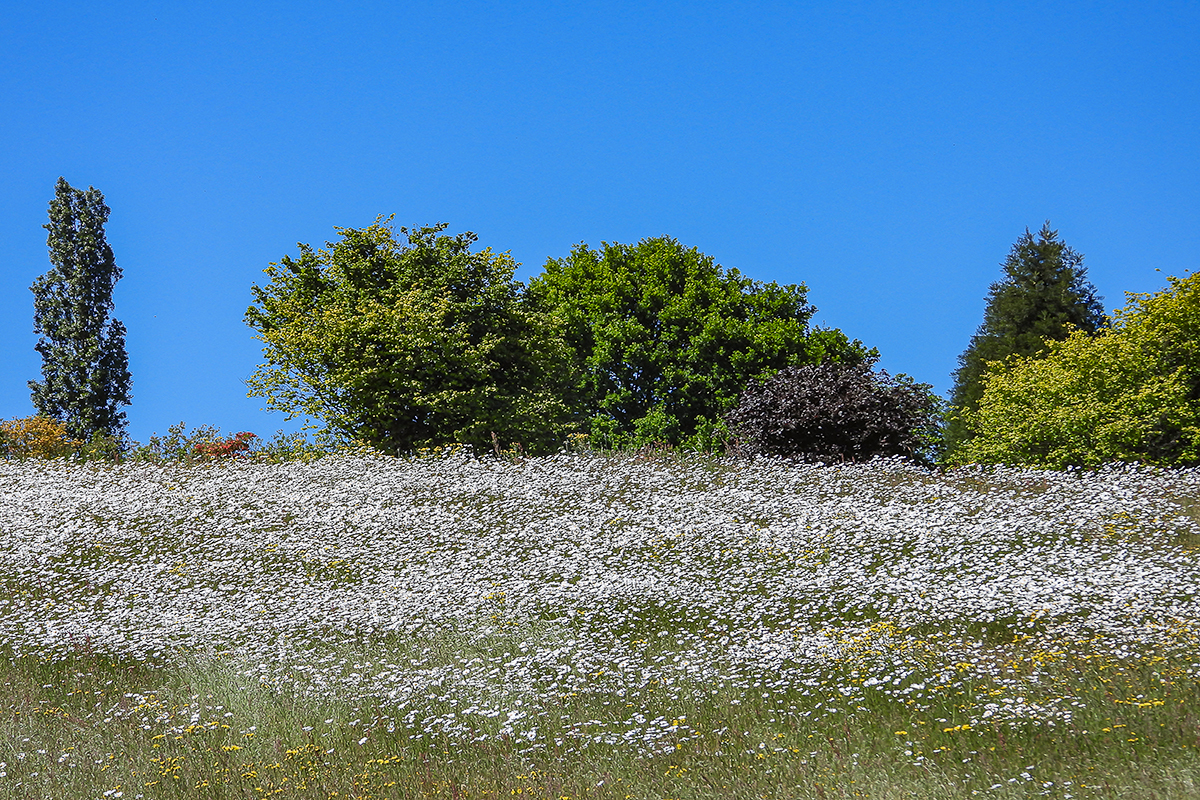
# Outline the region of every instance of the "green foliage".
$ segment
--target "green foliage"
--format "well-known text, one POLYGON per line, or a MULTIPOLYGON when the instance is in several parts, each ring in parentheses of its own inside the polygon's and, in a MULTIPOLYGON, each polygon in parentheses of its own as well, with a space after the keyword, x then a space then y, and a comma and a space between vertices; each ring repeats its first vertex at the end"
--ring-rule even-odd
POLYGON ((877 456, 904 456, 928 462, 940 437, 941 401, 928 385, 915 383, 910 377, 873 371, 870 363, 827 363, 788 367, 768 379, 754 382, 726 418, 736 437, 738 451, 748 455, 765 454, 829 462, 864 461, 877 456))
POLYGON ((312 441, 302 432, 286 433, 280 429, 268 440, 259 439, 252 453, 253 460, 263 462, 274 463, 297 462, 308 462, 316 460, 337 449, 330 442, 312 441))
POLYGON ((983 322, 960 357, 950 398, 951 412, 946 432, 946 450, 952 454, 971 438, 971 430, 963 416, 976 408, 983 393, 983 377, 989 362, 1003 360, 1011 356, 1034 356, 1045 352, 1048 341, 1064 340, 1073 329, 1092 335, 1104 325, 1103 306, 1087 279, 1082 257, 1059 239, 1047 220, 1035 239, 1029 230, 1015 243, 1003 264, 1005 278, 991 285, 983 322))
POLYGON ((124 458, 130 446, 130 441, 124 436, 119 437, 105 434, 98 431, 89 440, 80 444, 75 453, 75 458, 80 461, 119 462, 124 458))
POLYGON ((524 305, 513 277, 517 265, 507 253, 471 252, 475 234, 441 235, 446 225, 400 230, 408 242, 397 241, 387 219, 363 229, 338 228, 341 239, 318 251, 302 243, 298 260, 286 257, 264 270, 272 281, 265 287, 253 286, 255 300, 245 317, 264 345, 265 360, 248 382, 251 396, 265 397, 269 408, 325 421, 325 433, 397 454, 455 441, 482 451, 491 448, 493 432, 504 444, 520 442, 533 453, 556 449, 570 429, 568 410, 561 398, 568 357, 554 320, 524 305))
POLYGON ((315 442, 301 432, 287 433, 278 430, 271 439, 265 440, 252 433, 244 432, 225 436, 217 426, 202 425, 188 430, 184 422, 169 427, 165 435, 152 434, 146 445, 135 443, 127 455, 132 461, 162 464, 193 464, 234 459, 273 463, 312 461, 331 453, 345 450, 337 442, 318 436, 315 442))
POLYGON ((127 420, 121 406, 130 404, 131 378, 125 348, 125 329, 122 323, 108 317, 113 308, 112 291, 121 274, 103 230, 110 211, 99 191, 91 187, 85 192, 73 188, 60 176, 50 205, 47 241, 52 268, 34 282, 34 330, 41 337, 35 347, 42 357, 42 381, 29 381, 34 405, 40 415, 63 421, 71 437, 88 442, 96 436, 115 438, 123 434, 127 420))
POLYGON ((527 293, 538 305, 562 317, 581 380, 569 400, 588 421, 591 443, 598 448, 638 447, 656 443, 702 447, 711 446, 713 423, 732 407, 749 381, 791 365, 830 360, 861 361, 871 353, 836 330, 811 330, 807 325, 815 309, 806 302, 806 286, 756 282, 669 237, 645 239, 634 245, 604 243, 598 251, 578 244, 567 258, 547 260, 544 273, 532 280, 527 293))
POLYGON ((51 418, 38 415, 20 419, 0 421, 0 459, 44 459, 67 458, 77 461, 119 462, 125 459, 141 462, 191 464, 232 459, 276 463, 292 461, 311 461, 338 450, 336 443, 321 440, 311 441, 301 433, 286 434, 281 430, 266 442, 248 431, 225 437, 217 427, 201 426, 188 431, 184 423, 171 426, 164 436, 152 435, 146 445, 97 433, 87 442, 71 438, 64 424, 51 418))
POLYGON ((143 445, 136 445, 131 451, 130 456, 133 460, 159 463, 172 462, 180 462, 191 463, 199 458, 198 448, 214 444, 221 439, 220 429, 212 426, 201 426, 188 431, 184 422, 169 427, 165 435, 152 434, 148 442, 143 445))
POLYGON ((1168 288, 1156 294, 1130 294, 1125 308, 1115 313, 1111 327, 1092 337, 1078 330, 1062 342, 1047 341, 1047 354, 1041 359, 1014 357, 992 364, 985 378, 985 390, 976 410, 964 415, 972 438, 950 460, 954 462, 1008 463, 1059 468, 1070 465, 1091 466, 1110 461, 1133 461, 1163 465, 1192 465, 1200 463, 1200 274, 1181 279, 1171 278, 1168 288))

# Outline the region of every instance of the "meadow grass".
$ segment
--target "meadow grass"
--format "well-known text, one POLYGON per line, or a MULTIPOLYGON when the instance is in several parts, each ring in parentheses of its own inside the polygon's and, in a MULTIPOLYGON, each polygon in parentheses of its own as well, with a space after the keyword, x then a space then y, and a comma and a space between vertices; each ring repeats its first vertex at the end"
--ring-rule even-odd
POLYGON ((292 464, 105 465, 36 461, 0 464, 0 798, 730 798, 1200 797, 1200 573, 1197 558, 1200 473, 1124 467, 1085 472, 961 469, 940 474, 895 461, 828 467, 759 460, 562 456, 509 463, 456 456, 403 460, 361 455, 292 464))

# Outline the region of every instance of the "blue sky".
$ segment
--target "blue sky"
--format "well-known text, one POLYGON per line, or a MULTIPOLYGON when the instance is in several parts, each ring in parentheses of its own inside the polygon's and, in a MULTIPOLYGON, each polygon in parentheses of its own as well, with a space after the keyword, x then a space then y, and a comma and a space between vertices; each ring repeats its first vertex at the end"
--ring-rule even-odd
POLYGON ((758 280, 808 284, 818 320, 880 349, 883 366, 948 391, 956 359, 981 320, 986 294, 1014 240, 1047 219, 1079 253, 1108 310, 1123 304, 1125 291, 1154 291, 1200 263, 1200 4, 1091 2, 406 3, 218 2, 201 4, 52 2, 10 5, 0 26, 0 418, 32 414, 26 381, 40 377, 29 285, 49 268, 43 226, 56 178, 102 190, 112 211, 106 232, 125 277, 117 284, 115 316, 126 324, 133 385, 129 432, 138 441, 181 421, 265 434, 294 427, 245 392, 261 350, 241 319, 267 263, 385 214, 408 226, 441 222, 478 233, 480 245, 511 251, 525 280, 576 243, 627 242, 667 234, 758 280))

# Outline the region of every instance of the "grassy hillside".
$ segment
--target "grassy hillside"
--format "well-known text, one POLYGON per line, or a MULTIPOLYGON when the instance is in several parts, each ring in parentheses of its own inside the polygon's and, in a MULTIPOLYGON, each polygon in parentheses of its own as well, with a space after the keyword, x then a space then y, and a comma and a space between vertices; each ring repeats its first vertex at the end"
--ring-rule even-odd
POLYGON ((1030 797, 1200 797, 1199 474, 1125 468, 1087 473, 963 469, 939 475, 891 461, 847 467, 577 455, 520 461, 330 457, 309 464, 81 465, 44 461, 0 462, 0 798, 355 798, 1030 797))

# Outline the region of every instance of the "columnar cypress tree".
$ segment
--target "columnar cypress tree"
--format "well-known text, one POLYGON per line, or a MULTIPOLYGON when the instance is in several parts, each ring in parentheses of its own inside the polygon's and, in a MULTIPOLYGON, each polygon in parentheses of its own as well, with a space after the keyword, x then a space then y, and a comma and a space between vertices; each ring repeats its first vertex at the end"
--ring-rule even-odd
POLYGON ((1094 287, 1087 280, 1082 256, 1057 238, 1058 234, 1047 221, 1035 238, 1027 228, 1002 264, 1006 277, 991 285, 983 322, 960 357, 950 401, 951 413, 946 432, 947 453, 951 453, 974 436, 961 417, 961 411, 976 409, 983 392, 983 379, 989 362, 1002 360, 1011 355, 1032 356, 1045 352, 1045 339, 1065 340, 1072 328, 1095 334, 1104 324, 1103 307, 1094 287))
POLYGON ((40 337, 35 349, 43 356, 42 381, 29 381, 37 413, 62 421, 72 437, 87 441, 97 434, 120 437, 126 426, 125 413, 118 408, 130 403, 131 379, 125 347, 125 326, 109 316, 113 308, 112 291, 121 275, 103 229, 110 211, 99 191, 90 186, 86 192, 74 189, 61 176, 56 183, 55 198, 50 202, 47 244, 52 268, 34 282, 34 330, 40 337))

